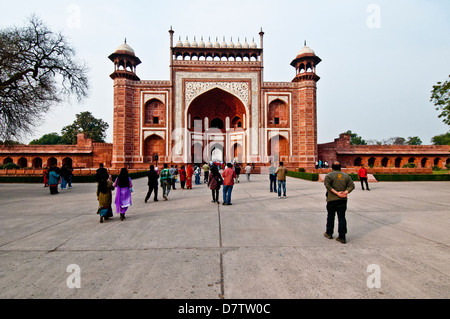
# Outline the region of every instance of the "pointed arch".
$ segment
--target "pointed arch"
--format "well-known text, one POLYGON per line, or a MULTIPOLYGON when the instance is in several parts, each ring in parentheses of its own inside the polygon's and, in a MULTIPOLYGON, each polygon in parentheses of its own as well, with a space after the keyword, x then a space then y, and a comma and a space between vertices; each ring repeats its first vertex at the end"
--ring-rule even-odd
POLYGON ((289 127, 289 108, 286 102, 282 101, 282 100, 277 98, 269 104, 268 109, 268 126, 271 127, 282 127, 286 128, 289 127))
POLYGON ((149 163, 153 162, 156 154, 160 157, 158 158, 163 158, 166 154, 166 149, 165 140, 160 136, 156 134, 152 134, 145 139, 144 144, 144 162, 149 163))

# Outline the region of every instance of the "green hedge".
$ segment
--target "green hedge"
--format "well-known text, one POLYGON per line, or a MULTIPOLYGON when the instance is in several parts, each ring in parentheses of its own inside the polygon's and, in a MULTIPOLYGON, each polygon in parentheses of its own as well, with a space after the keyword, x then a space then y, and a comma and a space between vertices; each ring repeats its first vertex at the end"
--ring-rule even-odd
MULTIPOLYGON (((392 182, 399 181, 397 182, 420 181, 450 181, 450 174, 435 175, 413 174, 374 174, 374 177, 380 182, 392 182)), ((302 172, 288 171, 288 176, 302 179, 312 181, 319 181, 319 174, 315 173, 308 173, 302 172)), ((349 174, 354 181, 359 181, 358 174, 349 174)))
POLYGON ((450 174, 448 175, 422 175, 416 174, 418 175, 412 174, 375 174, 374 176, 379 182, 398 181, 450 181, 450 174))
MULTIPOLYGON (((0 176, 0 183, 25 183, 36 184, 43 183, 43 177, 39 176, 0 176)), ((72 183, 95 183, 95 175, 79 176, 75 175, 72 179, 72 183)), ((142 171, 144 172, 130 173, 129 175, 131 179, 135 179, 142 178, 147 176, 147 171, 142 171)), ((118 175, 112 175, 113 182, 118 175)))
POLYGON ((319 174, 315 173, 298 172, 294 171, 288 171, 287 176, 298 178, 311 181, 318 181, 319 179, 319 174))

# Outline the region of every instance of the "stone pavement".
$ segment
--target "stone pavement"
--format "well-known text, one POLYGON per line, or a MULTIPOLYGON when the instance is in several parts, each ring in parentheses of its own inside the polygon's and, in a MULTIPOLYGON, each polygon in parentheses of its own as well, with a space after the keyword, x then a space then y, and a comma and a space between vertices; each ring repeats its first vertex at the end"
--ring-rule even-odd
POLYGON ((324 187, 322 183, 287 178, 287 199, 280 199, 268 190, 269 185, 267 175, 252 175, 250 183, 243 176, 232 192, 232 207, 212 204, 210 192, 205 185, 195 186, 193 190, 175 190, 170 193, 169 200, 143 203, 147 188, 145 179, 134 180, 133 205, 122 223, 117 217, 100 225, 96 211, 95 184, 77 184, 55 196, 50 196, 48 188, 36 185, 0 184, 0 298, 80 299, 138 298, 161 299, 318 299, 333 298, 368 299, 433 298, 446 299, 450 297, 450 236, 446 233, 450 228, 450 182, 384 183, 372 184, 372 192, 362 191, 359 184, 350 196, 347 216, 349 232, 346 245, 323 237, 326 219, 324 187))

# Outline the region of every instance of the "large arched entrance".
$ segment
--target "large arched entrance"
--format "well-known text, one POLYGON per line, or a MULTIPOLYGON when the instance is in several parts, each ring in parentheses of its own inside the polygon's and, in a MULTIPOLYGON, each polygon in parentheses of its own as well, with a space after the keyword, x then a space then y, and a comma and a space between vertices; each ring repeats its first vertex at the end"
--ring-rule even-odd
POLYGON ((247 116, 245 107, 241 100, 234 95, 219 88, 214 88, 202 94, 193 100, 187 111, 187 122, 188 134, 187 145, 188 149, 186 153, 188 154, 187 162, 193 162, 197 163, 215 161, 226 162, 230 162, 235 159, 235 155, 239 155, 240 161, 246 161, 245 155, 246 153, 245 145, 240 144, 237 148, 236 153, 235 140, 244 141, 247 126, 246 122, 247 116))
POLYGON ((160 136, 154 135, 152 135, 146 139, 144 145, 144 162, 148 163, 152 163, 155 159, 155 155, 158 155, 158 157, 163 157, 166 153, 165 146, 165 142, 160 136))
POLYGON ((280 161, 284 161, 284 159, 282 158, 289 156, 289 145, 288 141, 285 137, 278 135, 276 135, 269 140, 269 156, 273 158, 272 159, 270 159, 276 163, 280 161))
POLYGON ((223 145, 219 144, 215 144, 211 146, 211 148, 210 161, 215 162, 224 162, 224 158, 223 145))

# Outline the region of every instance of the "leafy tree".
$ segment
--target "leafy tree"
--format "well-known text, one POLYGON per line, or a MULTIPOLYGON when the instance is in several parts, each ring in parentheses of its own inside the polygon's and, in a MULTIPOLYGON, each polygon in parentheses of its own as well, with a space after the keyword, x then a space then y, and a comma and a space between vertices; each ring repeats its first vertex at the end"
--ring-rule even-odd
POLYGON ((440 135, 435 136, 431 139, 431 143, 434 145, 450 145, 450 132, 448 132, 448 133, 440 135))
POLYGON ((54 145, 61 144, 62 142, 62 136, 61 136, 57 133, 50 133, 42 136, 41 138, 37 139, 34 140, 29 143, 29 145, 54 145))
POLYGON ((402 137, 395 137, 393 138, 392 139, 392 145, 405 145, 406 143, 406 139, 402 137))
POLYGON ((408 140, 405 142, 409 145, 422 145, 422 141, 419 137, 415 136, 416 137, 408 137, 408 140))
POLYGON ((100 119, 96 119, 90 112, 86 111, 76 115, 76 119, 72 124, 67 126, 62 129, 62 144, 77 144, 77 137, 78 133, 83 133, 87 134, 87 138, 91 139, 95 142, 104 142, 106 136, 106 132, 109 127, 107 123, 100 119))
POLYGON ((24 27, 12 27, 0 30, 0 139, 7 140, 18 138, 25 133, 29 133, 36 123, 41 123, 45 115, 53 104, 68 100, 74 95, 80 102, 87 94, 88 88, 87 67, 75 60, 75 51, 62 34, 53 32, 37 17, 31 16, 24 27))
POLYGON ((433 86, 432 94, 431 99, 435 106, 437 111, 441 111, 439 118, 443 118, 443 123, 450 125, 450 81, 448 80, 443 83, 441 82, 437 82, 437 85, 433 86))
POLYGON ((354 134, 351 130, 347 130, 349 131, 342 133, 345 134, 349 134, 350 136, 350 144, 353 145, 367 145, 366 141, 359 136, 355 133, 354 134))
POLYGON ((381 145, 405 145, 406 143, 406 142, 405 138, 401 137, 390 137, 392 138, 384 139, 381 143, 381 145))

